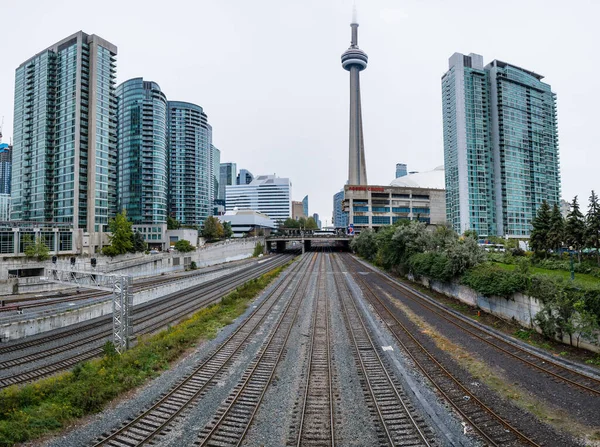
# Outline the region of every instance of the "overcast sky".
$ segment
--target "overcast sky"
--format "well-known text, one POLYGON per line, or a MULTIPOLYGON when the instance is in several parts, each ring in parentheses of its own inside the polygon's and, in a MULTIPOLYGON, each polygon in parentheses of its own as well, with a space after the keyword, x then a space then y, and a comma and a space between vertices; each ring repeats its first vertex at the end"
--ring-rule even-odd
MULTIPOLYGON (((275 174, 292 179, 294 201, 309 195, 309 213, 318 212, 323 221, 331 222, 332 197, 347 180, 349 77, 340 65, 340 55, 349 47, 352 0, 246 0, 144 1, 0 0, 0 117, 4 115, 4 142, 12 136, 15 67, 36 53, 78 30, 100 36, 118 46, 117 68, 118 82, 140 76, 158 83, 169 99, 187 101, 202 105, 213 127, 213 143, 221 150, 221 162, 231 161, 255 174, 275 174)), ((569 200, 577 193, 586 205, 590 190, 598 188, 600 105, 600 89, 595 87, 600 65, 598 54, 600 2, 579 0, 506 0, 493 2, 462 0, 358 0, 359 46, 369 55, 369 66, 361 75, 364 132, 368 183, 387 185, 393 178, 397 161, 407 163, 410 170, 430 170, 443 163, 443 151, 440 78, 447 69, 447 61, 453 52, 482 54, 486 64, 495 58, 541 73, 558 96, 558 118, 563 197, 569 200)))

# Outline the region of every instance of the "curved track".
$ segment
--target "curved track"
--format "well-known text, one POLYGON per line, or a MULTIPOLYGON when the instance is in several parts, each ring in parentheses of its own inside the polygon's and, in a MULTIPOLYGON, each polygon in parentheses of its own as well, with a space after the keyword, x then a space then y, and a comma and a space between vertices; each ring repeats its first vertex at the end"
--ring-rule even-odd
MULTIPOLYGON (((230 291, 248 281, 286 263, 290 259, 286 256, 268 261, 258 266, 248 268, 153 301, 134 307, 133 325, 135 330, 134 338, 140 335, 151 333, 177 321, 186 316, 218 300, 230 291)), ((112 333, 110 317, 104 317, 85 326, 34 340, 26 341, 13 345, 0 348, 0 353, 16 351, 58 340, 86 331, 94 330, 94 333, 60 346, 53 346, 34 353, 7 360, 0 363, 0 369, 13 368, 30 363, 43 361, 81 347, 83 352, 74 352, 66 357, 48 361, 28 369, 20 368, 18 372, 0 378, 0 389, 5 387, 38 379, 72 367, 82 361, 98 356, 103 353, 102 340, 108 340, 112 333)))
MULTIPOLYGON (((488 445, 497 447, 504 446, 531 446, 540 447, 537 443, 523 434, 520 430, 504 419, 491 408, 478 399, 475 395, 446 369, 412 334, 394 315, 384 302, 377 295, 370 284, 359 274, 354 276, 368 301, 393 335, 398 343, 411 358, 418 367, 445 398, 455 409, 484 439, 488 445)), ((347 255, 344 260, 350 262, 351 257, 347 255)))
MULTIPOLYGON (((522 362, 528 366, 549 375, 551 378, 560 380, 568 384, 596 395, 600 395, 600 380, 585 374, 553 360, 547 356, 541 356, 530 350, 524 349, 507 338, 499 335, 494 332, 486 330, 462 316, 445 308, 444 306, 422 296, 407 286, 400 285, 375 271, 370 270, 388 285, 444 320, 457 327, 469 335, 482 341, 505 354, 522 362)), ((349 256, 345 258, 356 268, 362 269, 366 267, 349 256)))

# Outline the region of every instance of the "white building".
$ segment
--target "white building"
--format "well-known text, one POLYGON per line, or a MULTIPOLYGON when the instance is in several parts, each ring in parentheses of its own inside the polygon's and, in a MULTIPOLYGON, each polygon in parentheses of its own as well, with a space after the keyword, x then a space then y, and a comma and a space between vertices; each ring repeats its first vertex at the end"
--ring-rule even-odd
POLYGON ((248 234, 255 233, 258 235, 261 231, 266 235, 276 228, 275 222, 266 215, 262 213, 251 210, 237 210, 228 211, 223 215, 217 217, 222 223, 229 222, 233 232, 233 237, 243 237, 248 234))
POLYGON ((280 178, 273 175, 258 175, 250 184, 244 185, 226 185, 226 211, 233 211, 235 207, 239 210, 253 210, 265 214, 274 221, 284 220, 291 216, 291 191, 292 185, 289 178, 280 178))

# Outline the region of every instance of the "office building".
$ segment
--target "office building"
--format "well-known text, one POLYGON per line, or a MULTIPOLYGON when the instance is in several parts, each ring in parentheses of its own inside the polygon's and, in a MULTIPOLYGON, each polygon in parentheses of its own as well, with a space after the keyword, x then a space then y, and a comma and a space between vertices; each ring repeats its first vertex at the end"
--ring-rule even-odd
POLYGON ((359 49, 358 44, 358 23, 355 8, 351 25, 351 45, 347 51, 341 56, 342 65, 344 69, 350 72, 350 115, 349 138, 349 166, 348 183, 352 185, 367 185, 363 130, 362 125, 361 95, 360 90, 360 71, 364 70, 367 66, 368 58, 365 52, 359 49))
POLYGON ((322 225, 320 218, 319 220, 319 215, 318 213, 314 213, 313 215, 313 219, 314 219, 316 223, 318 228, 321 229, 322 225))
POLYGON ((167 212, 168 168, 167 135, 167 98, 155 82, 145 81, 141 78, 135 78, 124 82, 117 87, 116 92, 118 103, 118 125, 117 129, 118 149, 118 210, 126 209, 128 218, 135 224, 166 224, 167 212))
POLYGON ((303 205, 304 204, 300 201, 292 201, 292 217, 294 220, 298 220, 302 218, 306 219, 306 214, 304 214, 303 205))
POLYGON ((236 184, 239 185, 250 184, 254 178, 254 177, 251 172, 245 169, 240 169, 240 171, 236 179, 236 184))
POLYGON ((219 187, 219 191, 218 198, 226 201, 226 186, 236 185, 236 178, 237 168, 236 163, 220 163, 219 187))
POLYGON ((25 61, 16 69, 11 193, 12 197, 11 218, 19 221, 54 222, 67 223, 91 233, 106 230, 108 219, 114 215, 116 204, 116 104, 115 87, 117 47, 98 36, 79 32, 64 39, 25 61))
POLYGON ((348 214, 344 211, 343 206, 344 194, 344 190, 341 190, 333 196, 333 226, 336 228, 343 228, 345 229, 348 225, 348 214))
POLYGON ((530 223, 542 201, 546 200, 551 205, 560 201, 560 176, 558 160, 558 144, 556 114, 556 96, 540 74, 497 60, 484 67, 482 56, 474 54, 466 56, 456 52, 449 60, 449 70, 442 78, 447 220, 458 233, 473 229, 481 236, 495 235, 513 237, 529 237, 531 229, 530 223))
POLYGON ((307 195, 302 199, 303 212, 306 218, 307 217, 309 216, 309 208, 308 199, 308 195, 307 195))
POLYGON ((236 185, 226 186, 226 211, 250 209, 267 215, 275 222, 283 221, 292 216, 291 203, 291 194, 292 184, 288 178, 281 178, 274 175, 259 175, 248 185, 236 185))
POLYGON ((212 195, 213 193, 213 215, 219 215, 225 213, 225 199, 220 197, 221 188, 220 187, 220 150, 213 145, 212 148, 212 153, 213 161, 212 166, 213 188, 212 195))
POLYGON ((408 174, 407 169, 407 165, 402 163, 397 163, 396 165, 396 169, 395 178, 399 178, 400 177, 405 176, 408 174))
POLYGON ((11 190, 12 162, 12 146, 5 144, 0 144, 0 194, 9 194, 10 196, 11 190))
POLYGON ((213 213, 213 199, 212 195, 213 185, 212 173, 213 169, 212 128, 209 124, 207 116, 200 106, 186 102, 168 101, 167 105, 168 115, 169 175, 169 190, 168 194, 169 214, 183 225, 190 225, 201 226, 206 218, 213 213))

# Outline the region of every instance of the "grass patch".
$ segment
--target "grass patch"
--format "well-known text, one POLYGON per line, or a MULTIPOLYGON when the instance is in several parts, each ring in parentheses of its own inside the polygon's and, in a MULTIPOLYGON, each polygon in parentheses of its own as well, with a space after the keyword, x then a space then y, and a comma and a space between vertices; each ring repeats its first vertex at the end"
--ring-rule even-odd
POLYGON ((64 427, 75 419, 100 411, 111 400, 157 376, 186 351, 199 341, 214 338, 219 330, 244 312, 251 300, 280 274, 290 263, 288 263, 240 286, 223 298, 221 302, 200 310, 190 318, 157 334, 139 339, 137 345, 120 356, 115 352, 110 343, 105 346, 103 357, 78 364, 73 370, 20 387, 14 386, 0 391, 0 446, 8 446, 38 438, 47 433, 64 427))
MULTIPOLYGON (((532 266, 528 269, 531 274, 542 274, 564 279, 570 281, 570 271, 548 269, 532 266)), ((579 273, 575 273, 575 278, 574 283, 582 287, 589 286, 597 287, 600 283, 600 279, 590 274, 579 273)), ((493 264, 507 271, 513 271, 519 267, 514 264, 508 264, 497 262, 493 264)))

